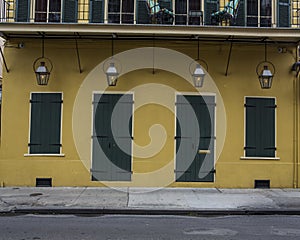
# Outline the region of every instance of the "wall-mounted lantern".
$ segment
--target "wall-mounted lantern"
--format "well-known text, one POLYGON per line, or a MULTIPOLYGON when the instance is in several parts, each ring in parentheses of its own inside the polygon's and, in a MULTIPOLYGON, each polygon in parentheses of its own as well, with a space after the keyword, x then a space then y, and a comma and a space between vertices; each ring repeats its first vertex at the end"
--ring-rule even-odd
POLYGON ((110 62, 110 64, 106 71, 107 81, 108 85, 111 86, 116 86, 116 85, 118 78, 119 74, 118 71, 115 66, 114 62, 110 62))
POLYGON ((42 56, 36 59, 33 64, 33 69, 35 73, 38 86, 39 85, 47 85, 50 77, 50 74, 53 68, 53 65, 50 59, 45 57, 44 54, 44 36, 42 39, 42 56), (50 65, 50 68, 47 67, 46 62, 50 65), (38 64, 39 62, 39 66, 38 64))
POLYGON ((116 62, 117 62, 115 58, 114 57, 114 38, 116 38, 116 35, 114 34, 112 34, 112 45, 111 43, 112 51, 111 58, 108 59, 103 65, 103 71, 104 71, 106 75, 107 81, 108 86, 116 86, 119 74, 120 74, 120 70, 117 69, 116 62), (109 66, 106 66, 107 65, 109 66))
POLYGON ((199 58, 199 37, 197 36, 198 49, 197 54, 197 59, 190 64, 189 69, 191 75, 193 80, 194 85, 196 88, 200 88, 203 86, 206 73, 202 66, 203 65, 205 65, 206 71, 208 70, 208 66, 206 62, 202 59, 199 58), (202 65, 200 63, 201 61, 202 65))
POLYGON ((204 77, 205 79, 206 74, 200 64, 196 64, 196 67, 193 73, 192 74, 194 86, 198 88, 202 87, 204 82, 204 77))
POLYGON ((271 62, 267 61, 267 44, 265 41, 265 60, 259 63, 256 68, 256 72, 262 89, 270 89, 272 85, 273 78, 275 73, 275 67, 271 62))

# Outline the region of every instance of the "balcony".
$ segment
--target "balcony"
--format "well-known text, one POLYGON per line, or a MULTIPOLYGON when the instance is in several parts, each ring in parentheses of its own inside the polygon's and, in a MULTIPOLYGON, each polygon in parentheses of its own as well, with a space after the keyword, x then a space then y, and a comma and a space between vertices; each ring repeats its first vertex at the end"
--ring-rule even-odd
MULTIPOLYGON (((181 26, 234 26, 243 27, 300 28, 300 0, 291 0, 291 4, 286 1, 278 1, 270 0, 258 1, 236 0, 214 0, 206 1, 194 0, 160 0, 158 5, 154 0, 130 0, 126 1, 116 0, 99 0, 95 1, 85 0, 78 1, 78 6, 75 1, 68 1, 73 3, 66 6, 64 0, 60 4, 53 7, 49 7, 45 9, 36 7, 24 8, 24 6, 19 6, 23 1, 16 2, 12 0, 0 0, 0 22, 21 23, 71 23, 98 24, 129 25, 158 25, 181 26), (271 8, 276 6, 276 11, 271 8)), ((52 1, 48 0, 50 5, 58 1, 52 1)))

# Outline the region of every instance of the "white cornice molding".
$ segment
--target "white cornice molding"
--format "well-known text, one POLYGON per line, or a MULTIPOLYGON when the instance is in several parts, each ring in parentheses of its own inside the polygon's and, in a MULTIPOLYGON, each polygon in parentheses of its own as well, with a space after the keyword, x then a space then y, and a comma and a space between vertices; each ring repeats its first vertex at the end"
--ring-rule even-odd
POLYGON ((296 28, 261 28, 239 27, 213 26, 181 26, 159 25, 139 25, 95 24, 66 24, 62 23, 58 24, 23 23, 0 23, 0 31, 4 37, 16 34, 32 35, 39 34, 42 32, 57 35, 68 35, 76 33, 91 35, 101 35, 114 33, 123 34, 127 34, 136 36, 143 35, 157 35, 182 36, 193 35, 222 37, 226 36, 241 37, 261 37, 278 38, 284 40, 300 41, 300 31, 296 28))

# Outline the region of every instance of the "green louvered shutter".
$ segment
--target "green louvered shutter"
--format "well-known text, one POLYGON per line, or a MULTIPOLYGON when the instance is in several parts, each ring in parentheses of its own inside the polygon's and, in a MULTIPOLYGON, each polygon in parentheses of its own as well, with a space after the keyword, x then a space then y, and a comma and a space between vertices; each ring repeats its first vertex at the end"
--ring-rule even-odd
POLYGON ((28 0, 17 0, 16 3, 16 8, 15 21, 18 22, 29 22, 29 9, 30 1, 28 0))
POLYGON ((206 25, 210 25, 211 23, 211 14, 219 10, 219 0, 206 0, 204 6, 204 13, 205 23, 206 25))
POLYGON ((60 152, 61 145, 60 141, 61 137, 61 117, 62 93, 32 93, 31 100, 31 122, 29 150, 29 154, 59 154, 60 152))
POLYGON ((290 27, 290 0, 278 0, 278 11, 277 15, 278 27, 290 27))
POLYGON ((137 18, 137 24, 149 24, 150 22, 150 15, 149 10, 147 4, 148 3, 144 0, 137 0, 136 5, 137 3, 137 12, 136 10, 137 18))
POLYGON ((94 124, 93 122, 92 163, 92 179, 98 181, 131 181, 132 139, 132 121, 133 99, 133 94, 94 94, 93 111, 93 116, 94 124))
POLYGON ((246 98, 246 105, 245 103, 246 111, 246 136, 245 157, 275 157, 275 153, 276 149, 275 144, 275 109, 276 107, 274 98, 246 98))
POLYGON ((78 1, 76 0, 64 0, 63 7, 63 19, 62 17, 63 22, 72 23, 78 22, 77 21, 78 16, 77 18, 78 5, 78 1))
POLYGON ((176 165, 175 169, 176 179, 177 182, 214 182, 214 161, 215 131, 214 127, 215 117, 215 96, 200 96, 178 95, 176 99, 176 116, 177 120, 176 127, 176 165), (207 151, 207 154, 198 152, 200 151, 207 151))
POLYGON ((238 9, 236 19, 235 25, 238 26, 245 26, 245 0, 240 0, 238 9))
POLYGON ((104 21, 104 1, 102 0, 91 0, 90 3, 90 22, 93 23, 103 23, 104 21))

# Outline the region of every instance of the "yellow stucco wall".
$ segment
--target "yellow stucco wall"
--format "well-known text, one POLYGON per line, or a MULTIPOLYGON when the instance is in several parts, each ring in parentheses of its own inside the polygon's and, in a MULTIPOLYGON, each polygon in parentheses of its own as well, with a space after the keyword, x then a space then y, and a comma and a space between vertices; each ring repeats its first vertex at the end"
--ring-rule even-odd
MULTIPOLYGON (((139 151, 138 146, 143 147, 151 143, 150 128, 157 123, 162 125, 153 131, 153 138, 165 137, 165 143, 156 154, 145 158, 133 157, 133 175, 131 183, 103 183, 112 186, 157 186, 208 187, 229 187, 252 188, 255 179, 270 179, 271 187, 293 187, 294 159, 294 98, 293 91, 294 75, 289 70, 295 61, 293 49, 287 46, 287 53, 277 53, 277 46, 268 46, 268 57, 276 67, 276 74, 271 90, 261 90, 255 71, 257 63, 264 59, 264 45, 234 44, 227 77, 225 74, 229 44, 217 43, 201 43, 200 49, 201 57, 208 62, 210 79, 216 86, 206 84, 199 92, 207 94, 217 94, 216 144, 217 148, 215 183, 174 183, 174 138, 175 132, 174 110, 152 102, 136 108, 147 97, 156 96, 175 101, 175 92, 192 93, 198 92, 189 82, 177 74, 158 69, 153 74, 151 69, 134 69, 121 77, 117 86, 107 88, 103 73, 99 64, 111 55, 110 40, 79 40, 79 51, 83 72, 79 73, 74 40, 45 40, 45 55, 53 61, 54 67, 48 86, 37 86, 31 63, 41 54, 41 44, 40 40, 20 39, 16 41, 9 41, 10 46, 5 49, 6 60, 9 66, 10 73, 4 72, 1 129, 0 168, 0 182, 6 186, 34 186, 36 177, 53 177, 53 186, 104 186, 99 182, 92 182, 89 171, 91 162, 90 155, 91 143, 92 93, 100 91, 117 92, 132 91, 135 97, 134 134, 135 154, 139 151), (30 92, 63 92, 62 157, 39 156, 23 156, 28 153, 30 102, 30 92), (242 160, 244 153, 244 96, 258 96, 275 97, 277 105, 276 116, 277 154, 278 160, 242 160), (149 173, 163 168, 162 172, 154 177, 149 173), (224 147, 220 138, 226 127, 224 147), (24 42, 24 49, 15 48, 20 41, 24 42), (173 90, 159 91, 159 85, 173 90), (85 97, 87 93, 87 99, 78 103, 80 97, 85 97), (220 110, 223 103, 227 115, 220 110), (222 121, 225 116, 226 122, 222 121)), ((196 59, 197 43, 181 41, 165 42, 155 41, 155 47, 168 48, 196 59)), ((122 52, 140 47, 152 47, 152 42, 125 41, 119 40, 115 44, 115 52, 119 54, 125 68, 133 59, 122 59, 122 52)), ((160 52, 155 52, 154 64, 162 64, 175 59, 164 59, 160 52)), ((140 57, 152 66, 153 58, 140 57)), ((183 62, 182 67, 189 63, 183 62)))

